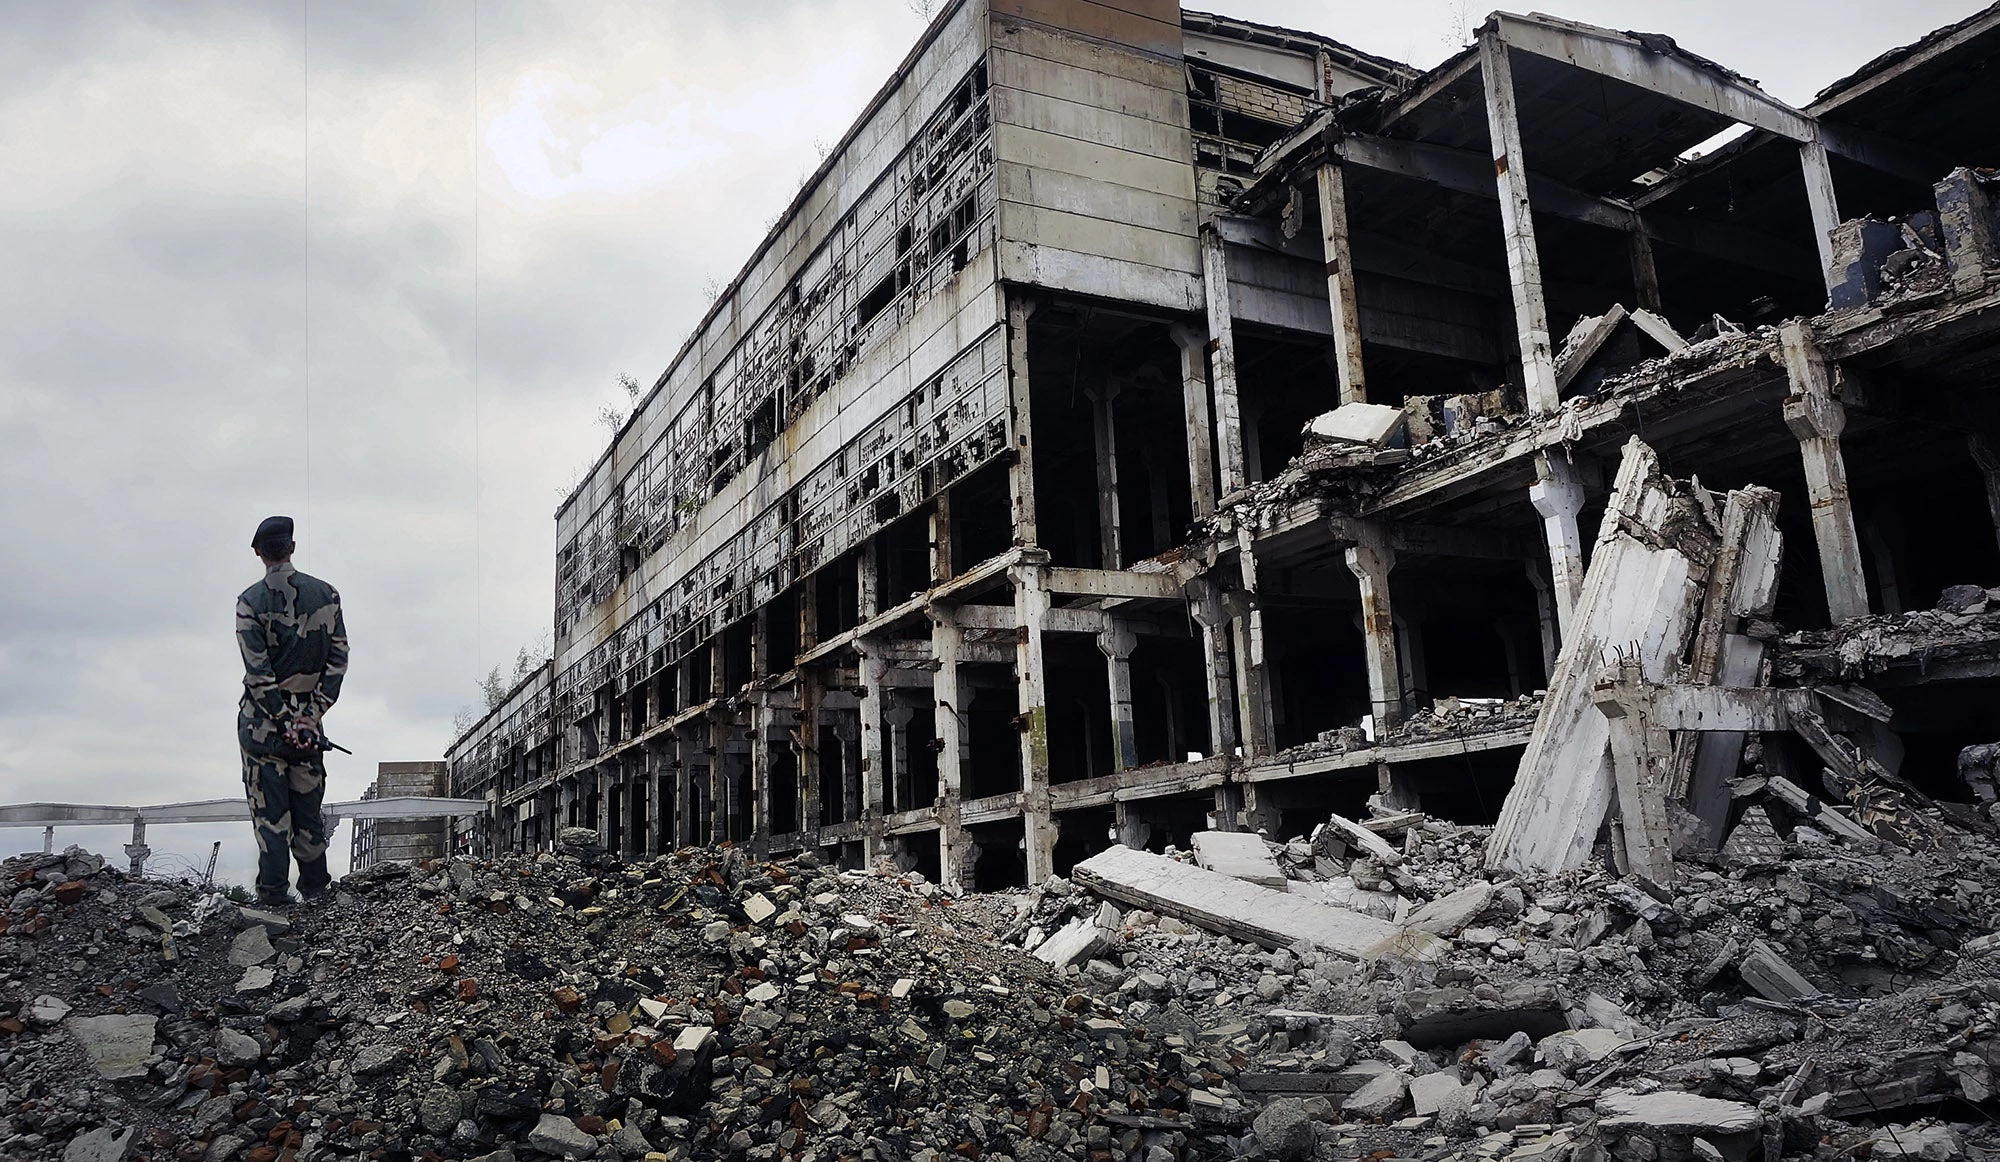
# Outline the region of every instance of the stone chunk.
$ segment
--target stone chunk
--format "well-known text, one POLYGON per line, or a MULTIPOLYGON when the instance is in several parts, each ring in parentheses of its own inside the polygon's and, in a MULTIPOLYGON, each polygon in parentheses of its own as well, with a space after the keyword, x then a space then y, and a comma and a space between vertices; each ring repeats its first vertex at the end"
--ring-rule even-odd
POLYGON ((105 1127, 79 1134, 69 1142, 62 1156, 62 1162, 122 1162, 127 1157, 135 1130, 129 1127, 119 1131, 105 1127))
POLYGON ((263 964, 276 956, 276 950, 270 940, 267 930, 262 925, 254 925, 241 931, 232 943, 228 956, 229 963, 235 967, 246 968, 263 964))
POLYGON ((1748 1133, 1761 1129, 1764 1120, 1756 1107, 1743 1103, 1673 1091, 1664 1091, 1652 1094, 1610 1093, 1595 1103, 1602 1127, 1611 1130, 1647 1130, 1696 1135, 1748 1133))
POLYGON ((1479 918, 1492 903, 1493 887, 1489 882, 1480 881, 1434 900, 1411 913, 1404 923, 1405 927, 1444 937, 1453 936, 1479 918))
POLYGON ((275 980, 275 971, 270 965, 259 965, 246 968, 234 989, 238 993, 249 993, 262 991, 271 987, 275 980))
POLYGON ((1344 404, 1318 416, 1308 423, 1306 432, 1328 442, 1384 447, 1404 423, 1404 409, 1387 405, 1356 402, 1344 404))
POLYGON ((246 1067, 256 1064, 263 1056, 262 1046, 252 1037, 233 1029, 222 1029, 216 1034, 215 1043, 217 1059, 221 1064, 231 1067, 246 1067))
POLYGON ((597 1147, 595 1138, 582 1130, 569 1118, 551 1113, 544 1113, 537 1124, 529 1133, 527 1141, 531 1147, 559 1158, 569 1156, 588 1158, 595 1154, 597 1147))
POLYGON ((1746 984, 1768 1000, 1789 1003, 1817 996, 1821 991, 1791 967, 1771 945, 1762 940, 1752 940, 1744 957, 1738 964, 1738 973, 1746 984))
POLYGON ((1412 1112, 1417 1115, 1435 1114, 1465 1086, 1451 1072, 1440 1071, 1417 1077, 1411 1080, 1408 1086, 1412 1112))
POLYGON ((1375 1075, 1342 1103, 1342 1112, 1352 1117, 1382 1120, 1391 1117, 1403 1107, 1405 1093, 1405 1084, 1403 1076, 1390 1070, 1375 1075))
POLYGON ((113 1080, 143 1077, 147 1071, 145 1061, 150 1056, 157 1016, 114 1015, 91 1017, 70 1017, 65 1026, 83 1045, 91 1061, 103 1077, 113 1080))
POLYGON ((1059 969, 1088 961, 1110 946, 1112 934, 1099 926, 1092 919, 1078 918, 1072 920, 1034 949, 1032 953, 1036 958, 1059 969))
POLYGON ((753 923, 761 924, 777 913, 778 909, 774 903, 761 893, 754 893, 743 901, 743 908, 746 915, 753 923))
POLYGON ((1317 1136, 1313 1122, 1302 1099, 1285 1098, 1272 1101, 1253 1120, 1252 1127, 1258 1142, 1266 1154, 1283 1162, 1300 1162, 1312 1156, 1317 1144, 1317 1136))
POLYGON ((1473 1039, 1500 1040, 1520 1031, 1538 1039, 1567 1028, 1568 1020, 1556 988, 1540 982, 1521 982, 1498 989, 1473 990, 1457 986, 1407 990, 1397 996, 1393 1009, 1402 1023, 1403 1039, 1420 1048, 1460 1045, 1473 1039))

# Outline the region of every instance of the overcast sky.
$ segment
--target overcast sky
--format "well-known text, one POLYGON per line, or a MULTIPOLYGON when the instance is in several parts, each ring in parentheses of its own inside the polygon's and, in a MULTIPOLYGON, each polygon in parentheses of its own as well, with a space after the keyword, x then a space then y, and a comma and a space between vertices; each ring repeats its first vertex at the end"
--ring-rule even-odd
MULTIPOLYGON (((356 797, 380 760, 439 758, 479 673, 545 634, 550 621, 554 504, 608 437, 595 418, 625 372, 650 385, 706 306, 705 286, 725 282, 913 42, 924 21, 904 0, 480 1, 467 0, 335 3, 0 0, 0 531, 0 801, 143 803, 240 795, 234 716, 241 672, 232 635, 232 598, 260 574, 247 540, 263 515, 297 518, 301 567, 342 590, 354 654, 345 694, 326 726, 356 757, 332 756, 330 800, 356 797)), ((1796 104, 1877 53, 1978 8, 1968 0, 1776 2, 1581 0, 1543 5, 1576 20, 1669 33, 1796 104)), ((1429 66, 1457 47, 1485 8, 1446 0, 1382 3, 1234 0, 1230 14, 1325 32, 1363 49, 1429 66)), ((255 854, 244 827, 153 829, 154 849, 198 861, 224 839, 223 878, 248 883, 255 854)), ((76 828, 57 835, 116 857, 120 833, 76 828)), ((39 836, 14 830, 0 848, 28 849, 39 836)), ((335 836, 336 867, 345 866, 346 827, 335 836)))

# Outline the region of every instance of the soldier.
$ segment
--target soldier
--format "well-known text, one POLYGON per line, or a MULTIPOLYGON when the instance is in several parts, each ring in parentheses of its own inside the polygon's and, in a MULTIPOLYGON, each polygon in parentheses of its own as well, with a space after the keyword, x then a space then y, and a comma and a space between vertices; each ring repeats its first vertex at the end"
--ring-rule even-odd
POLYGON ((290 904, 288 855, 299 863, 299 891, 310 901, 329 891, 325 826, 321 811, 325 779, 322 717, 338 698, 349 650, 337 592, 327 583, 297 571, 292 565, 293 523, 289 517, 273 516, 260 523, 251 545, 265 566, 265 577, 242 593, 236 603, 236 630, 246 671, 239 713, 239 741, 243 755, 243 773, 260 855, 256 889, 261 903, 290 904))

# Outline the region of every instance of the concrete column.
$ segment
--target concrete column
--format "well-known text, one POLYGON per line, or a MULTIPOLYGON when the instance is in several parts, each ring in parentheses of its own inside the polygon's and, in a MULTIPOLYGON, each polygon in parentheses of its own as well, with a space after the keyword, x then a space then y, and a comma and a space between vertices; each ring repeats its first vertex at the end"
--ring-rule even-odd
POLYGON ((750 710, 751 728, 750 733, 749 776, 751 780, 750 804, 752 816, 747 822, 753 850, 761 854, 768 851, 772 818, 770 809, 772 768, 772 753, 771 734, 775 725, 775 714, 769 703, 769 693, 760 691, 754 697, 750 710))
POLYGON ((1115 382, 1085 389, 1092 406, 1094 449, 1096 464, 1097 504, 1100 564, 1104 569, 1115 570, 1123 567, 1114 403, 1120 388, 1115 382))
POLYGON ((1831 368, 1802 322, 1792 321, 1781 329, 1780 336, 1790 382, 1790 396, 1784 404, 1784 421, 1800 443, 1830 619, 1835 624, 1869 614, 1862 560, 1840 440, 1845 424, 1845 407, 1833 392, 1831 368))
POLYGON ((1317 184, 1325 268, 1336 353, 1336 373, 1339 403, 1366 402, 1367 396, 1362 355, 1361 334, 1350 246, 1343 171, 1339 165, 1329 162, 1317 167, 1317 184))
POLYGON ((1553 675, 1560 653, 1559 618, 1553 594, 1553 586, 1537 562, 1531 560, 1523 563, 1528 582, 1535 595, 1544 667, 1544 684, 1553 675))
POLYGON ((880 605, 877 552, 877 544, 873 537, 861 544, 855 558, 857 589, 857 621, 863 625, 878 614, 880 605))
POLYGON ((596 817, 595 821, 600 843, 606 850, 611 850, 612 827, 611 794, 614 778, 610 762, 603 762, 594 771, 596 791, 596 817))
POLYGON ((1530 500, 1542 519, 1545 542, 1549 553, 1552 596, 1562 639, 1567 640, 1576 603, 1582 593, 1585 565, 1577 517, 1586 498, 1577 468, 1567 455, 1544 450, 1535 455, 1536 481, 1529 487, 1530 500))
POLYGON ((1116 842, 1123 846, 1143 850, 1149 841, 1153 830, 1149 821, 1133 810, 1130 803, 1121 800, 1114 802, 1114 830, 1116 842))
POLYGON ((1996 538, 2000 538, 2000 441, 1988 433, 1976 431, 1968 434, 1967 438, 1969 451, 1983 478, 1990 516, 1996 538))
POLYGON ((1197 519, 1212 515, 1216 506, 1216 493, 1212 422, 1210 416, 1205 333, 1189 326, 1174 325, 1171 335, 1180 349, 1185 429, 1188 452, 1193 516, 1197 519))
POLYGON ((858 821, 863 820, 866 801, 862 760, 855 745, 859 741, 859 721, 850 723, 843 718, 835 723, 835 736, 841 746, 840 763, 842 783, 843 820, 858 821))
POLYGON ((927 520, 931 580, 933 585, 942 584, 953 577, 953 545, 950 489, 946 487, 933 500, 927 520))
POLYGON ((809 666, 800 668, 798 684, 798 705, 793 736, 786 743, 794 753, 799 787, 798 796, 799 830, 805 834, 807 847, 817 849, 821 818, 823 790, 819 762, 821 687, 817 668, 809 666))
POLYGON ((933 681, 935 734, 940 745, 938 757, 939 788, 937 805, 940 827, 940 883, 946 888, 969 888, 971 853, 969 839, 959 818, 965 763, 966 734, 961 711, 963 706, 959 670, 963 638, 948 609, 933 606, 932 613, 932 652, 937 668, 933 681))
POLYGON ((1010 495, 1015 546, 1026 546, 1038 543, 1032 431, 1028 332, 1030 319, 1037 305, 1034 301, 1009 291, 1007 300, 1010 400, 1009 429, 1014 460, 1009 469, 1010 495))
POLYGON ((1357 529, 1357 540, 1345 549, 1346 562, 1357 579, 1361 595, 1364 657, 1377 738, 1401 722, 1403 714, 1401 698, 1402 687, 1388 579, 1396 558, 1379 526, 1361 525, 1357 529))
POLYGON ((1218 589, 1213 582, 1203 579, 1196 582, 1196 595, 1190 609, 1200 631, 1207 689, 1209 755, 1232 755, 1238 743, 1233 708, 1235 700, 1227 615, 1218 589))
POLYGON ((1233 662, 1237 681, 1237 720, 1244 757, 1251 760, 1261 759, 1273 750, 1262 611, 1257 597, 1258 587, 1256 560, 1251 532, 1247 524, 1239 524, 1237 530, 1239 567, 1242 591, 1232 595, 1233 662))
POLYGON ((1138 766, 1134 718, 1130 656, 1136 645, 1136 636, 1123 622, 1113 619, 1109 627, 1096 635, 1097 646, 1106 658, 1114 770, 1121 771, 1138 766))
POLYGON ((1628 255, 1631 268, 1635 303, 1638 308, 1658 313, 1663 311, 1653 248, 1643 223, 1635 212, 1628 234, 1628 255))
POLYGON ((893 809, 900 812, 912 809, 913 782, 911 767, 909 726, 915 715, 915 709, 901 700, 885 694, 885 706, 881 717, 886 729, 878 732, 878 746, 880 734, 886 733, 888 737, 888 753, 893 763, 895 786, 893 809))
MULTIPOLYGON (((886 797, 883 725, 887 688, 884 683, 884 664, 879 655, 879 645, 871 640, 857 642, 858 662, 863 690, 858 710, 861 747, 861 772, 863 816, 863 853, 866 864, 871 867, 882 850, 881 822, 886 809, 886 797)), ((897 772, 903 771, 906 763, 905 755, 897 755, 897 772)))
POLYGON ((1050 805, 1046 676, 1043 639, 1049 601, 1042 565, 1018 565, 1011 570, 1014 587, 1017 639, 1015 672, 1021 728, 1022 813, 1026 846, 1026 871, 1029 884, 1039 884, 1052 875, 1055 832, 1050 805))
POLYGON ((711 844, 731 838, 731 815, 735 805, 730 784, 730 761, 727 748, 733 731, 731 724, 712 719, 709 726, 710 744, 709 780, 711 803, 711 844))
POLYGON ((1404 599, 1397 604, 1394 616, 1402 680, 1401 701, 1405 707, 1416 705, 1416 696, 1430 693, 1423 630, 1424 617, 1421 605, 1404 599))
POLYGON ((1550 414, 1560 406, 1544 292, 1530 204, 1527 170, 1522 149, 1515 92, 1507 48, 1494 32, 1478 38, 1491 142, 1494 150, 1500 211, 1517 325, 1523 380, 1531 413, 1550 414))
POLYGON ((1822 142, 1816 138, 1798 145, 1814 236, 1827 288, 1830 292, 1838 280, 1832 234, 1841 221, 1827 154, 1822 142))
POLYGON ((1201 234, 1204 270, 1204 290, 1210 338, 1209 345, 1220 478, 1220 493, 1225 497, 1247 485, 1243 424, 1236 375, 1236 355, 1233 337, 1233 320, 1224 241, 1212 225, 1204 227, 1201 234))

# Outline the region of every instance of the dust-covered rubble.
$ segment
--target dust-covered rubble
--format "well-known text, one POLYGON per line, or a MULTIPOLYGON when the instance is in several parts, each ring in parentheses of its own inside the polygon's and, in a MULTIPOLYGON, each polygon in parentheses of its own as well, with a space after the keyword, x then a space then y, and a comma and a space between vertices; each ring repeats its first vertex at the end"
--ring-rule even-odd
POLYGON ((1210 933, 1168 913, 1120 908, 1061 878, 1015 892, 958 896, 893 867, 845 872, 803 858, 769 863, 728 847, 622 862, 574 830, 558 853, 412 867, 389 864, 343 880, 333 901, 278 914, 237 907, 187 885, 132 880, 84 852, 20 856, 0 866, 7 899, 0 967, 0 1158, 106 1159, 817 1159, 940 1162, 946 1157, 1165 1162, 1205 1158, 1702 1158, 1969 1157, 2000 1144, 1986 1117, 2000 1054, 2000 939, 1987 886, 2000 876, 2000 850, 1987 830, 1939 824, 1939 851, 1857 850, 1765 803, 1770 861, 1682 860, 1672 892, 1650 893, 1597 865, 1551 876, 1482 872, 1486 831, 1402 811, 1266 846, 1290 890, 1395 920, 1401 935, 1359 958, 1307 946, 1263 948, 1210 933))

